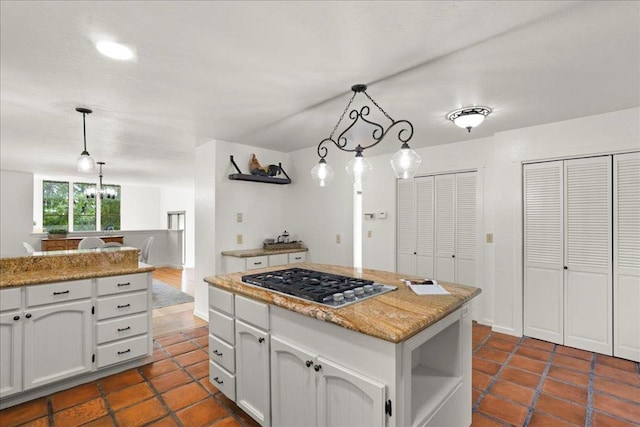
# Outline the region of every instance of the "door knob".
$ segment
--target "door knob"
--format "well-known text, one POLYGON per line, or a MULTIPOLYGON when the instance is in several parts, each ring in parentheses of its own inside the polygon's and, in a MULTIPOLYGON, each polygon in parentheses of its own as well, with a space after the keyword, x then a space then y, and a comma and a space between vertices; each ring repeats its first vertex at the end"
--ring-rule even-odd
POLYGON ((261 337, 258 339, 259 343, 262 343, 266 340, 262 337, 261 337))
POLYGON ((317 373, 321 368, 321 365, 317 364, 315 366, 314 364, 314 369, 317 373))
POLYGON ((311 367, 313 364, 314 363, 310 360, 307 360, 305 363, 306 367, 311 367))

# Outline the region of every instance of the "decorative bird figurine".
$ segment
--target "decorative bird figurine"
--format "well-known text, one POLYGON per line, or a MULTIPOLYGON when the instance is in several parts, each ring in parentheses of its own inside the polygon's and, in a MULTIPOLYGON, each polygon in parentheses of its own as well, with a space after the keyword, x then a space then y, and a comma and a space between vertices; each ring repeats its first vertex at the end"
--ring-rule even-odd
POLYGON ((281 170, 279 166, 275 165, 262 166, 258 160, 255 154, 252 154, 249 164, 249 170, 252 175, 271 176, 275 176, 280 174, 281 170))

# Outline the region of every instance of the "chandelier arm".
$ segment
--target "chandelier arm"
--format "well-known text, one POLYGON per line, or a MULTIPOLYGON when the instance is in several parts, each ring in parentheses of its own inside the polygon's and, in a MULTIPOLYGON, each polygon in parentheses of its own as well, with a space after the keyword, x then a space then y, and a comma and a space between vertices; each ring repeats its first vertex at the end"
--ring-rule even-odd
POLYGON ((357 93, 358 92, 354 92, 343 112, 331 133, 329 137, 329 139, 333 140, 333 137, 340 124, 348 110, 352 103, 357 93))

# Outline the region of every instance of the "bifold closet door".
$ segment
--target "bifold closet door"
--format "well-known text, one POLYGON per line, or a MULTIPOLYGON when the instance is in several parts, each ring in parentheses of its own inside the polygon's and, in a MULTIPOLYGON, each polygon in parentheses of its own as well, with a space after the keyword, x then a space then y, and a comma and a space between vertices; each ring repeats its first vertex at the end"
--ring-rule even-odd
POLYGON ((524 204, 524 335, 556 343, 563 344, 564 271, 563 254, 564 246, 563 242, 564 230, 563 177, 564 170, 562 161, 525 165, 523 170, 524 188, 523 200, 524 204))
POLYGON ((415 275, 416 229, 415 218, 414 179, 397 180, 397 227, 396 272, 403 274, 408 274, 415 275))
POLYGON ((629 153, 614 156, 614 279, 613 287, 614 313, 614 356, 626 358, 640 362, 640 153, 629 153))
POLYGON ((612 284, 612 207, 611 156, 565 160, 565 272, 564 295, 564 345, 610 355, 612 354, 613 317, 612 284))
POLYGON ((415 178, 416 221, 416 275, 425 278, 434 278, 434 176, 415 178))
POLYGON ((461 173, 456 175, 456 185, 455 198, 456 202, 455 213, 455 283, 473 286, 477 285, 477 276, 476 272, 477 268, 477 233, 476 200, 476 173, 461 173))
POLYGON ((453 283, 455 282, 455 174, 435 176, 435 245, 436 249, 435 254, 435 279, 453 283))

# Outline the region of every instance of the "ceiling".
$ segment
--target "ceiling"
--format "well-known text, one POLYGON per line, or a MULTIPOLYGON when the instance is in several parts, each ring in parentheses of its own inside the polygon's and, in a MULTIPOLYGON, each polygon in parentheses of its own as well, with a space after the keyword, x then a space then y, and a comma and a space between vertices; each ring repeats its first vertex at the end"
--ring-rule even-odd
MULTIPOLYGON (((291 2, 241 1, 192 2, 4 1, 0 3, 0 155, 2 169, 34 172, 38 174, 75 176, 75 160, 82 150, 82 115, 74 110, 80 105, 94 110, 87 118, 87 148, 96 161, 105 161, 105 182, 147 185, 190 185, 193 181, 194 148, 214 138, 288 152, 315 145, 329 135, 351 95, 351 84, 368 83, 368 93, 395 119, 409 119, 414 125, 413 149, 488 136, 501 131, 640 106, 640 1, 495 1, 356 2, 307 1, 291 2), (447 121, 447 112, 469 105, 486 105, 494 110, 487 120, 470 134, 447 121), (102 56, 93 45, 99 39, 109 39, 135 46, 136 60, 128 62, 115 61, 102 56)), ((380 151, 396 151, 397 144, 384 142, 380 151)))

